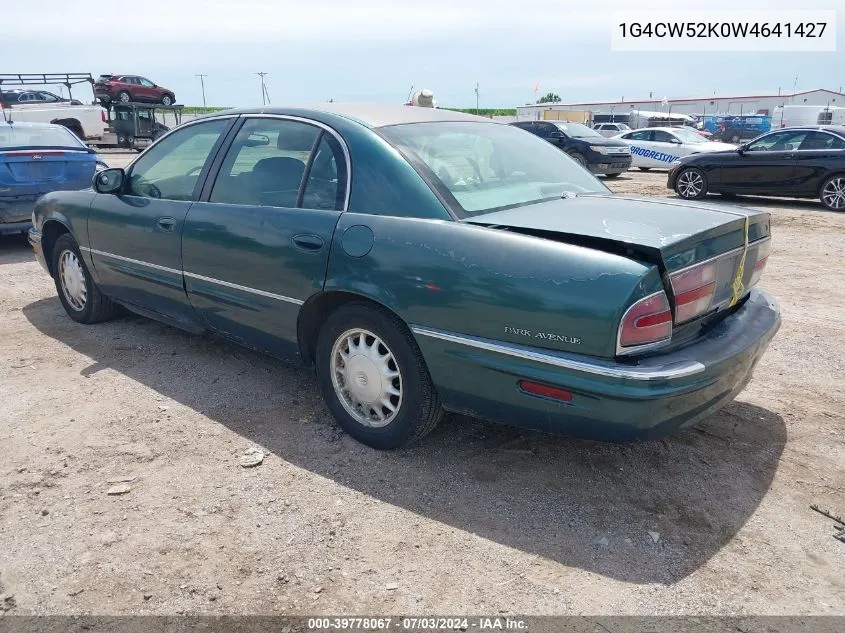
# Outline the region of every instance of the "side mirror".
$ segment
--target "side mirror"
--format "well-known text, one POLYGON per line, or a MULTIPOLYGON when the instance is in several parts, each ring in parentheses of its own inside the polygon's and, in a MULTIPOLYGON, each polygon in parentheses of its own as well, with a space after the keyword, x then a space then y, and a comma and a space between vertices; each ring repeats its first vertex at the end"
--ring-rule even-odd
POLYGON ((125 179, 125 171, 121 168, 110 168, 97 172, 94 177, 93 184, 94 189, 97 193, 106 194, 116 194, 122 191, 125 179))
POLYGON ((553 131, 551 134, 551 138, 555 139, 559 139, 563 138, 563 136, 562 132, 558 131, 553 131))
POLYGON ((741 155, 745 153, 747 150, 747 146, 745 145, 740 145, 736 148, 736 152, 741 155))

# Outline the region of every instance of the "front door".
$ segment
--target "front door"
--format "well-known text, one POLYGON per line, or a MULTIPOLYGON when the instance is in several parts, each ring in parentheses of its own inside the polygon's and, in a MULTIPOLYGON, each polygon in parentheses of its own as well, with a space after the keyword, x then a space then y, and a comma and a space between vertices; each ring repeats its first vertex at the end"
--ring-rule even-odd
POLYGON ((191 302, 200 317, 210 327, 236 341, 288 360, 298 357, 297 321, 302 303, 323 288, 333 234, 344 205, 348 168, 340 142, 331 132, 305 122, 279 117, 247 117, 224 156, 215 163, 216 177, 188 213, 183 234, 182 255, 186 287, 191 302))
POLYGON ((796 163, 796 151, 808 132, 801 130, 776 132, 761 137, 747 145, 745 149, 728 158, 720 168, 720 191, 768 195, 776 195, 790 191, 794 187, 796 163))
POLYGON ((95 197, 89 212, 88 235, 92 260, 99 283, 106 294, 117 299, 180 321, 191 321, 195 319, 184 290, 181 260, 181 235, 185 217, 198 195, 209 166, 234 118, 221 118, 193 124, 175 132, 140 156, 127 172, 124 192, 120 195, 100 194, 95 197))

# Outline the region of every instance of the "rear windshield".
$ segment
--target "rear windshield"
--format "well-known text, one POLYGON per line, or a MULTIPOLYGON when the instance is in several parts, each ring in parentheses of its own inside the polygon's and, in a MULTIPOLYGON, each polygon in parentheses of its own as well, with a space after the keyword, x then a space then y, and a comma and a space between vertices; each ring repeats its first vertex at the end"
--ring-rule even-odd
POLYGON ((594 176, 550 143, 515 126, 481 122, 428 122, 382 127, 378 131, 404 154, 412 164, 441 194, 457 217, 463 218, 503 209, 522 206, 561 197, 565 192, 581 193, 592 192, 608 193, 608 189, 594 176))
POLYGON ((12 148, 52 148, 57 147, 78 149, 87 148, 75 135, 65 128, 60 126, 29 127, 4 124, 0 123, 0 150, 12 148))

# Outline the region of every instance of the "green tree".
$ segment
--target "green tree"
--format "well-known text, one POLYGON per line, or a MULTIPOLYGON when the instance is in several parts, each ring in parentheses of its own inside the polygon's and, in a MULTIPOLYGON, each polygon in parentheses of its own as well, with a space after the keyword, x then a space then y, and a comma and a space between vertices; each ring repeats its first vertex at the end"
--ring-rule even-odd
POLYGON ((537 103, 549 103, 562 101, 559 95, 553 92, 548 92, 547 94, 541 97, 537 101, 537 103))

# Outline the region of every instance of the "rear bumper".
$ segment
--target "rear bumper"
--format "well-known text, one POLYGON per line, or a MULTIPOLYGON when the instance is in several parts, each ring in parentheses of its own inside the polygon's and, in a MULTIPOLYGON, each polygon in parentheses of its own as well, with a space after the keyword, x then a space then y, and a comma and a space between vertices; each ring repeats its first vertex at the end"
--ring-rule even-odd
POLYGON ((752 290, 751 296, 739 309, 694 343, 675 351, 627 363, 616 362, 450 334, 419 327, 413 329, 445 407, 450 410, 511 425, 599 440, 626 441, 664 436, 693 425, 733 399, 747 384, 757 363, 780 326, 780 311, 776 302, 760 291, 752 290), (571 391, 573 400, 564 402, 527 394, 518 388, 519 380, 531 380, 571 391))
POLYGON ((24 221, 22 222, 16 222, 6 223, 0 222, 0 235, 23 233, 27 232, 32 226, 31 221, 24 221))

